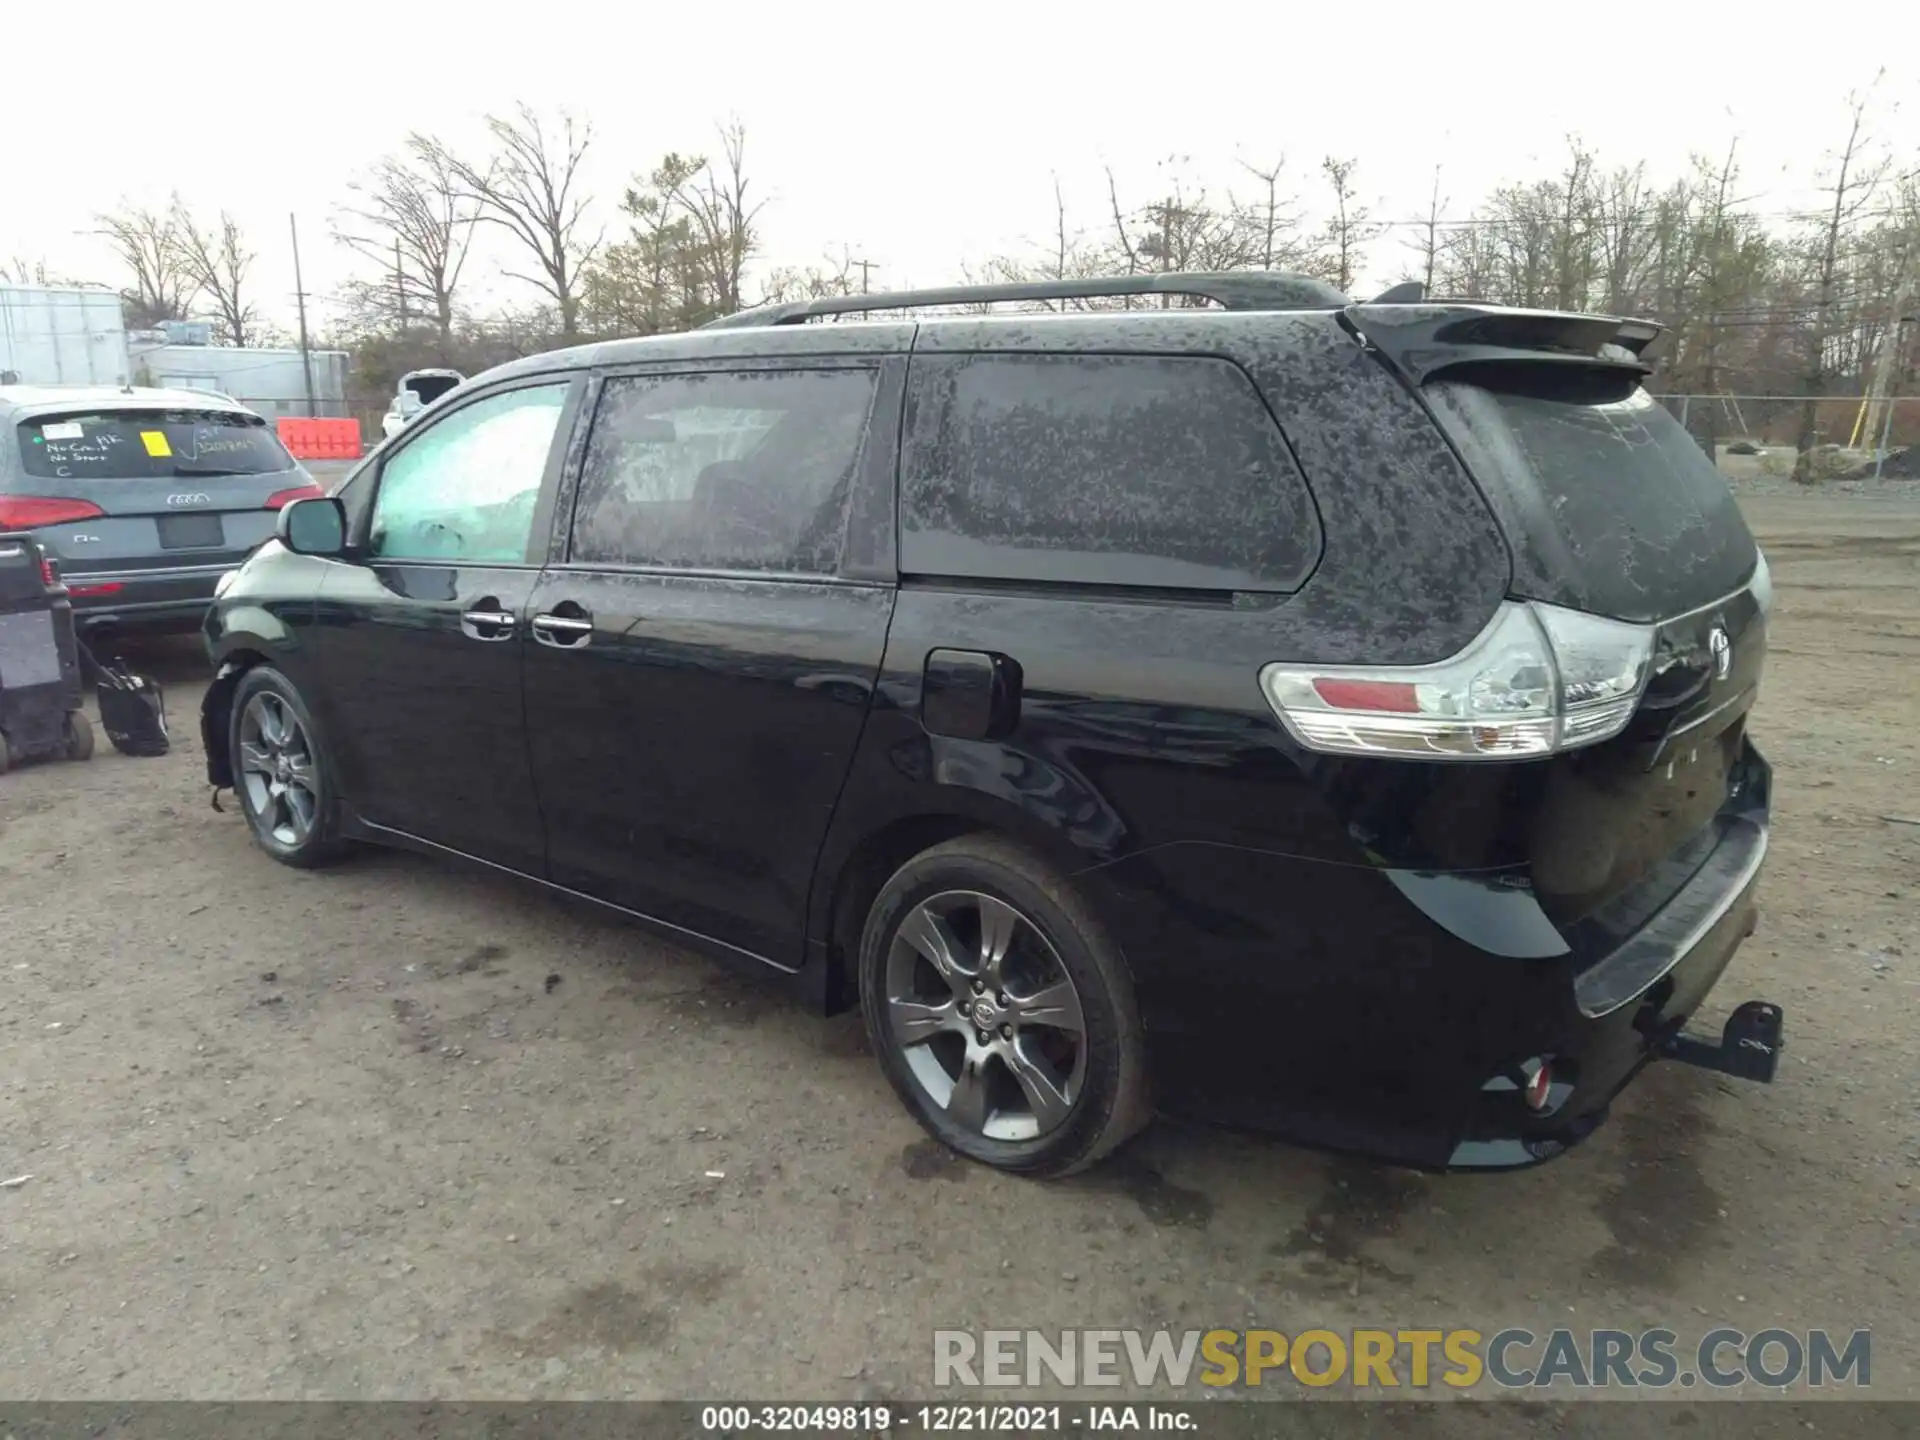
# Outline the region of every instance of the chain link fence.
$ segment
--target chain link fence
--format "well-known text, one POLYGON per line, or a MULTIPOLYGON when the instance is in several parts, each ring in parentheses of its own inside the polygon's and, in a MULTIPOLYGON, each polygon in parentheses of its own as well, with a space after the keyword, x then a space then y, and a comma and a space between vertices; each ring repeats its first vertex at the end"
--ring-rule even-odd
MULTIPOLYGON (((1667 393, 1656 396, 1684 426, 1704 442, 1709 436, 1721 444, 1743 440, 1762 446, 1796 446, 1807 398, 1803 395, 1768 395, 1667 393)), ((1816 444, 1872 451, 1880 447, 1903 448, 1920 442, 1920 395, 1887 396, 1867 413, 1868 403, 1864 396, 1826 396, 1815 401, 1816 444)))
MULTIPOLYGON (((1784 476, 1795 472, 1807 403, 1805 395, 1769 395, 1669 393, 1656 396, 1713 458, 1721 470, 1733 477, 1784 476)), ((1814 401, 1813 473, 1822 478, 1920 478, 1920 395, 1895 395, 1871 404, 1862 396, 1825 396, 1814 401)))

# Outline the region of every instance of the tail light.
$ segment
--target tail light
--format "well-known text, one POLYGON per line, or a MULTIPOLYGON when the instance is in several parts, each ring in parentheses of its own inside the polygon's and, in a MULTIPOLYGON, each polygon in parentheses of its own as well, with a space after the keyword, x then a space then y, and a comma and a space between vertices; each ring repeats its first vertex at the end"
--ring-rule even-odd
POLYGON ((1437 664, 1407 667, 1305 667, 1275 664, 1261 670, 1263 692, 1293 737, 1308 748, 1329 753, 1407 756, 1434 760, 1509 759, 1544 755, 1606 740, 1622 731, 1639 702, 1653 658, 1654 629, 1534 602, 1502 603, 1488 627, 1458 654, 1437 664))
POLYGON ((43 554, 40 560, 40 571, 44 587, 50 590, 58 587, 60 583, 57 566, 52 557, 43 554))
POLYGON ((281 490, 269 495, 265 502, 266 508, 277 510, 292 502, 303 499, 324 497, 325 492, 318 484, 310 483, 305 485, 281 490))
POLYGON ((42 526, 94 519, 104 515, 103 510, 95 504, 73 498, 0 495, 0 531, 35 529, 42 526))
POLYGON ((123 588, 120 583, 112 582, 93 584, 77 584, 69 587, 70 597, 79 598, 116 594, 123 588))

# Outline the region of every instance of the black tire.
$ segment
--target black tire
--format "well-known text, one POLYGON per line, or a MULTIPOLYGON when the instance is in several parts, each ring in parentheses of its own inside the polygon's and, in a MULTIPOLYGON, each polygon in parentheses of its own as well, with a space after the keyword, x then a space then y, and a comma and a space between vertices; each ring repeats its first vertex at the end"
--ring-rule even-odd
MULTIPOLYGON (((1150 1118, 1144 1046, 1131 977, 1124 959, 1084 899, 1036 853, 994 835, 970 835, 933 847, 906 863, 883 887, 871 908, 860 943, 859 980, 865 1025, 882 1069, 909 1110, 932 1135, 967 1157, 1009 1172, 1038 1176, 1063 1176, 1091 1165, 1136 1133, 1150 1118), (1076 993, 1078 1026, 1055 1027, 1001 1010, 1013 1025, 979 1030, 967 1009, 967 995, 980 989, 969 971, 965 986, 945 980, 952 997, 925 991, 948 1020, 929 1028, 930 1039, 911 1044, 896 1036, 892 1015, 906 974, 940 977, 935 966, 918 967, 924 951, 901 936, 902 924, 953 905, 956 917, 981 896, 1010 906, 1045 945, 1019 939, 1006 951, 1010 956, 1023 945, 1045 972, 1063 971, 1076 993), (1067 1098, 1064 1118, 1043 1122, 1039 1103, 1027 1104, 1038 1133, 1010 1138, 984 1133, 993 1126, 1018 1127, 1021 1104, 1035 1096, 1010 1063, 1011 1047, 1026 1044, 1031 1033, 1071 1050, 1073 1074, 1057 1090, 1067 1098), (978 1086, 996 1090, 1011 1101, 1006 1112, 981 1100, 982 1123, 970 1126, 955 1119, 962 1073, 970 1070, 978 1086), (944 1078, 952 1087, 944 1103, 930 1090, 944 1078), (976 1047, 995 1044, 996 1035, 1008 1037, 995 1054, 976 1047)), ((985 941, 966 942, 958 918, 950 935, 961 939, 965 959, 984 968, 985 941)), ((1022 1004, 1010 982, 999 1003, 1022 1004)), ((980 929, 986 928, 986 910, 975 911, 980 929)), ((995 1000, 992 985, 978 998, 995 1000)))
POLYGON ((89 718, 81 710, 67 713, 63 731, 66 758, 73 761, 86 761, 92 757, 94 750, 94 732, 89 718))
POLYGON ((257 844, 274 859, 297 868, 313 868, 337 858, 347 847, 339 834, 339 808, 332 767, 322 735, 293 683, 273 666, 259 665, 245 673, 234 690, 229 721, 229 748, 236 795, 257 844), (259 713, 287 712, 297 724, 299 741, 291 742, 285 754, 304 753, 311 763, 307 784, 294 786, 283 780, 267 780, 257 793, 242 749, 251 730, 257 730, 259 713), (270 791, 277 782, 285 790, 298 789, 310 797, 312 805, 295 808, 291 800, 281 802, 270 791), (299 815, 309 816, 304 826, 294 822, 299 815))

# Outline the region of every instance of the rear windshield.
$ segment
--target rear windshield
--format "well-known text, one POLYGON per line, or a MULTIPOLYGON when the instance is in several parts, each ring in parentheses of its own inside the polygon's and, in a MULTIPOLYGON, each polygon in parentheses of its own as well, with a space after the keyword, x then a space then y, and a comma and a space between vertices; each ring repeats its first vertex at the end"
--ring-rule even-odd
POLYGON ((402 379, 402 391, 411 391, 426 405, 440 398, 461 383, 459 376, 441 375, 410 374, 402 379))
POLYGON ((1755 545, 1726 480, 1686 430, 1646 390, 1599 377, 1589 381, 1528 366, 1532 377, 1500 376, 1485 384, 1443 380, 1425 388, 1442 423, 1462 447, 1473 470, 1495 493, 1489 495, 1515 543, 1517 593, 1631 620, 1661 620, 1738 590, 1755 566, 1755 545))
POLYGON ((43 479, 131 479, 274 473, 292 469, 293 462, 275 434, 259 417, 212 410, 129 410, 45 415, 23 422, 16 429, 25 475, 43 479))

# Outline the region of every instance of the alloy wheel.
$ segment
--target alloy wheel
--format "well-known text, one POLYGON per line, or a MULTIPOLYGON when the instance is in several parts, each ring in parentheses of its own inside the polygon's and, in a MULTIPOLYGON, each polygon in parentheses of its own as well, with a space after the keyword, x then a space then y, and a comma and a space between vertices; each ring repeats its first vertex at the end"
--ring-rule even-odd
POLYGON ((318 768, 308 733, 285 697, 263 689, 248 701, 242 714, 239 747, 240 770, 249 811, 263 834, 287 848, 297 848, 312 835, 318 814, 318 768))
POLYGON ((1088 1046, 1081 996, 1055 950, 1035 923, 1006 901, 977 891, 948 891, 923 900, 906 915, 895 932, 886 963, 886 1009, 889 1034, 921 1090, 949 1120, 984 1138, 1002 1141, 1032 1140, 1065 1123, 1083 1089, 1088 1046))

